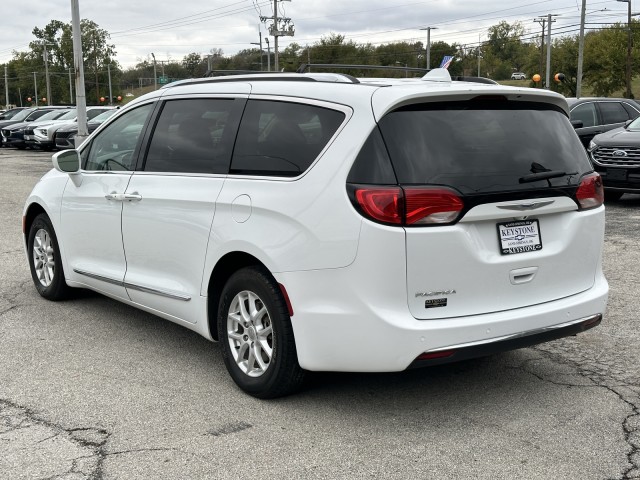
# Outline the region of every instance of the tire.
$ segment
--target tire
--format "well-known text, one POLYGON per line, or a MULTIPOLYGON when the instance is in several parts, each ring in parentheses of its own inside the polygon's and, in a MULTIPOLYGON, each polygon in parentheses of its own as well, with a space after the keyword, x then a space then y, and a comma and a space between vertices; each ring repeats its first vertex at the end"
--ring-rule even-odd
POLYGON ((292 393, 300 388, 304 380, 305 372, 299 365, 293 332, 287 306, 277 283, 265 269, 258 267, 248 267, 237 271, 230 277, 222 291, 218 312, 217 325, 223 358, 227 369, 232 378, 241 389, 252 396, 263 399, 281 397, 292 393), (251 314, 251 310, 258 313, 251 314))
POLYGON ((34 220, 30 227, 28 237, 28 256, 31 275, 35 286, 39 294, 48 300, 57 301, 68 297, 70 290, 65 281, 59 246, 55 232, 49 218, 46 214, 39 214, 34 220))
POLYGON ((622 197, 623 193, 624 192, 613 191, 609 191, 605 190, 604 196, 605 198, 605 202, 618 201, 622 197))

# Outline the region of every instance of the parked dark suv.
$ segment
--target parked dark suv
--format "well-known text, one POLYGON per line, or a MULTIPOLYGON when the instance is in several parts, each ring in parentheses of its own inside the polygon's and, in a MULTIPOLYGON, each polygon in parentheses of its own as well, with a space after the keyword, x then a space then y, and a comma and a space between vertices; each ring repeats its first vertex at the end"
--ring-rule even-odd
POLYGON ((592 98, 584 97, 579 99, 573 98, 567 98, 567 102, 570 110, 570 119, 584 147, 588 148, 590 142, 595 135, 623 126, 628 121, 637 118, 640 114, 640 105, 633 100, 622 98, 592 98))
POLYGON ((625 193, 640 193, 640 117, 635 120, 629 120, 624 126, 595 136, 591 141, 588 148, 589 155, 595 170, 601 175, 605 189, 605 199, 610 200, 617 200, 625 193))

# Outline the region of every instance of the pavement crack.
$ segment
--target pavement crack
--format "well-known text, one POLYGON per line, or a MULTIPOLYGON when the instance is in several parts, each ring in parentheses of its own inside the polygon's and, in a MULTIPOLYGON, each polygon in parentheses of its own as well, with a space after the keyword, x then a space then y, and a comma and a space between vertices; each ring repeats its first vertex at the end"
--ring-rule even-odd
POLYGON ((67 472, 63 473, 57 473, 47 478, 51 479, 75 477, 79 475, 90 480, 99 480, 103 478, 102 468, 103 462, 106 457, 105 446, 110 436, 107 430, 95 427, 67 427, 50 421, 26 407, 5 399, 0 399, 0 435, 20 430, 24 430, 25 439, 30 439, 28 429, 35 428, 38 433, 42 432, 42 428, 46 428, 45 433, 49 433, 46 437, 36 440, 31 433, 31 445, 38 445, 55 438, 59 438, 78 449, 78 456, 68 459, 71 463, 67 472))
POLYGON ((589 380, 594 385, 574 385, 557 382, 547 379, 525 368, 528 361, 517 367, 544 381, 557 385, 577 386, 602 388, 617 396, 620 401, 629 407, 631 411, 623 420, 621 426, 623 435, 628 447, 627 458, 628 468, 617 478, 612 477, 608 480, 628 480, 640 478, 640 409, 638 405, 640 401, 640 397, 634 389, 635 385, 609 382, 613 377, 589 369, 575 362, 538 347, 531 348, 558 363, 572 366, 577 374, 589 380), (625 396, 624 389, 628 389, 625 396))

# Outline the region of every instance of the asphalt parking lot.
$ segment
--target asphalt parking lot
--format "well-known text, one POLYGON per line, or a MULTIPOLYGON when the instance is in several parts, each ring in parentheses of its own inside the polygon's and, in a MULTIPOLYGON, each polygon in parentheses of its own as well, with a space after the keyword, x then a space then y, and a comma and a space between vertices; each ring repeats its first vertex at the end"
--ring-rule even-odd
POLYGON ((260 401, 239 392, 225 371, 218 346, 181 327, 88 291, 67 302, 51 303, 39 297, 33 287, 20 237, 23 201, 42 174, 51 167, 50 153, 0 149, 0 479, 83 479, 326 478, 627 479, 640 477, 640 195, 628 195, 607 207, 604 268, 611 287, 607 314, 601 326, 581 335, 530 348, 453 365, 391 374, 315 374, 306 389, 295 396, 271 401, 260 401))

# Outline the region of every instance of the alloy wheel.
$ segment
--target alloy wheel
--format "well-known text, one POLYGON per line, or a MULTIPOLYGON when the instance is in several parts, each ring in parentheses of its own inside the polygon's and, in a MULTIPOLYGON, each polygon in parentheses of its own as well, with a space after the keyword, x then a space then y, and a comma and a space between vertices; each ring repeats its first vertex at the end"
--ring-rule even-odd
POLYGON ((271 318, 263 301, 253 292, 245 290, 238 293, 232 300, 227 316, 227 335, 233 359, 242 372, 251 377, 261 377, 271 365, 273 353, 274 339, 271 318))

